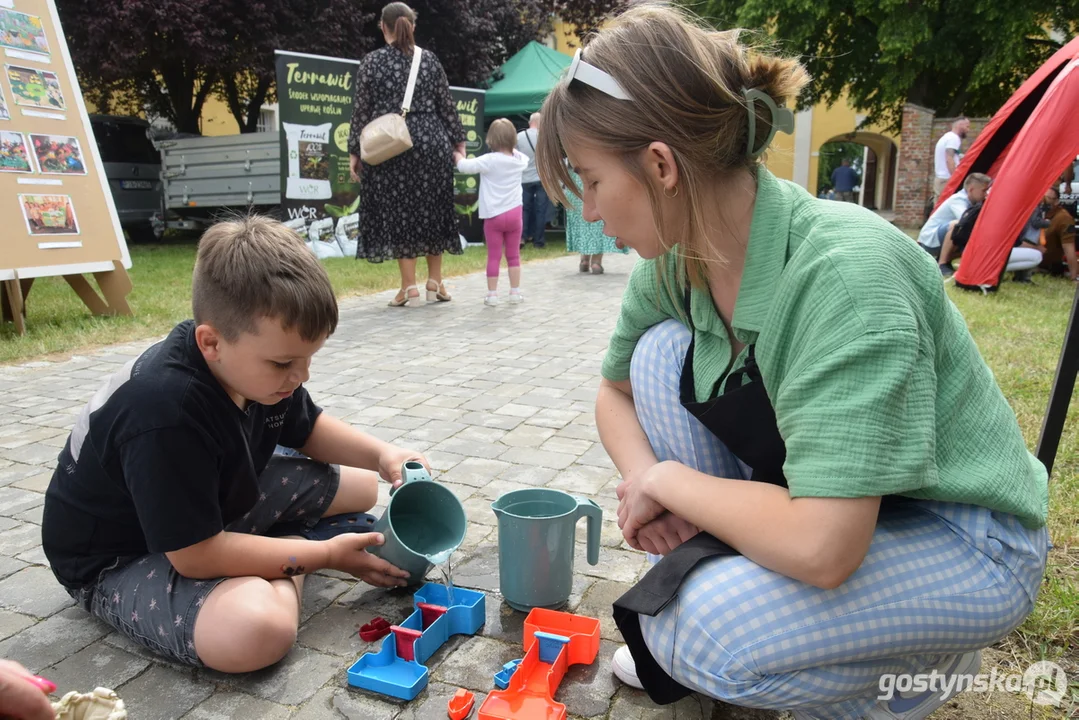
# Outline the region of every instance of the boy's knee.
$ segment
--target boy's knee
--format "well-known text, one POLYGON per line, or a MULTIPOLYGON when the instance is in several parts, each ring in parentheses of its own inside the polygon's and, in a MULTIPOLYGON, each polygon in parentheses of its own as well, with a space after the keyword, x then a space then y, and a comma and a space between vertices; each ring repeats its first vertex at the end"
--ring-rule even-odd
POLYGON ((247 617, 243 624, 242 632, 246 635, 241 641, 249 647, 253 661, 257 659, 261 667, 271 665, 282 659, 296 642, 298 631, 298 619, 294 610, 285 606, 281 601, 256 604, 246 613, 247 617))
POLYGON ((286 656, 296 641, 298 632, 298 616, 295 605, 288 603, 271 583, 266 581, 245 586, 230 602, 214 609, 221 611, 214 621, 204 626, 196 625, 196 642, 200 658, 212 668, 231 673, 253 671, 272 665, 286 656))

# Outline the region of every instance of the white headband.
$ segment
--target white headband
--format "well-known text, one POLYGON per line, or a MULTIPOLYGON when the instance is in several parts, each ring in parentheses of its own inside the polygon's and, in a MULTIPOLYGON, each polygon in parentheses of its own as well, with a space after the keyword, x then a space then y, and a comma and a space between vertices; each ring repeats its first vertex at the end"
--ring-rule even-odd
POLYGON ((620 100, 632 101, 632 97, 628 94, 610 74, 582 60, 582 49, 578 48, 567 73, 567 83, 577 80, 620 100))

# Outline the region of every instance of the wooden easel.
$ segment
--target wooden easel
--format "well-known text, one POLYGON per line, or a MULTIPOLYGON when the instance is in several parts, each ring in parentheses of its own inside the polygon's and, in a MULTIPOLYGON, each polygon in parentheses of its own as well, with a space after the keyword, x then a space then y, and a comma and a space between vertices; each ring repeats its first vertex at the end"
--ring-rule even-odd
MULTIPOLYGON (((113 260, 114 270, 92 273, 101 291, 100 296, 84 275, 63 275, 64 279, 94 315, 133 315, 125 297, 132 289, 130 278, 126 270, 118 260, 113 260)), ((27 298, 35 278, 20 279, 16 270, 15 279, 3 281, 3 292, 0 292, 0 306, 3 322, 14 322, 18 334, 24 335, 26 331, 26 310, 27 298)))

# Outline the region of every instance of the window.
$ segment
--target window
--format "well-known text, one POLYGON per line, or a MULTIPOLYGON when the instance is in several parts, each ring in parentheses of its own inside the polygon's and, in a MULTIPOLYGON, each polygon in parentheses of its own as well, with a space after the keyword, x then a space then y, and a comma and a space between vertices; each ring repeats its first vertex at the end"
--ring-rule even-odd
POLYGON ((94 118, 92 122, 92 129, 104 163, 160 164, 160 155, 147 135, 148 126, 143 123, 102 118, 94 118))

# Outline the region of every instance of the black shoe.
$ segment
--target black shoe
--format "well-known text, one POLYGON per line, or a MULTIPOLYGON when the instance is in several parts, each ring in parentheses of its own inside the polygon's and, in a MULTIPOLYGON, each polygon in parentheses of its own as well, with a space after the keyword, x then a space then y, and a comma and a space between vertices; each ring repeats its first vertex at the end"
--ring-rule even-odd
POLYGON ((545 243, 533 243, 533 247, 536 249, 541 249, 545 248, 545 243))
POLYGON ((938 266, 941 274, 943 278, 947 278, 951 277, 954 273, 954 269, 950 263, 945 263, 938 266))
POLYGON ((1018 283, 1033 284, 1032 276, 1034 271, 1030 270, 1025 270, 1023 271, 1016 271, 1013 275, 1013 281, 1018 283))

